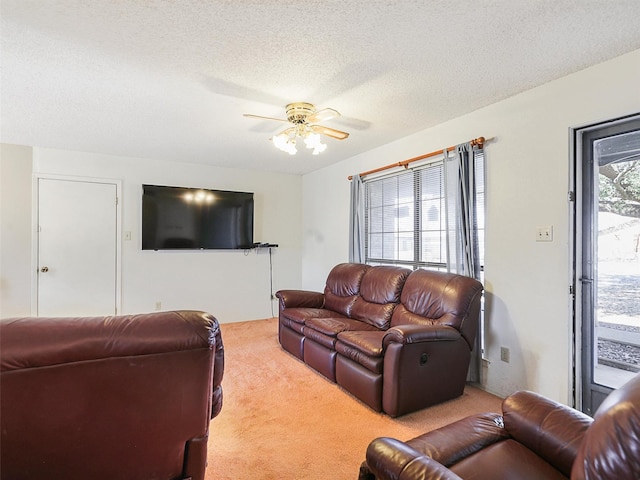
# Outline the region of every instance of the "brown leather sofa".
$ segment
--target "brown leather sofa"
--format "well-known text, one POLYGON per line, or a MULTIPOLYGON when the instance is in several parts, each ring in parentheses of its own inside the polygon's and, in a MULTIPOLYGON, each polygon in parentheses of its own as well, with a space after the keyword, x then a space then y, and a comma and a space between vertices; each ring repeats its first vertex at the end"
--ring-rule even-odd
POLYGON ((592 418, 578 411, 531 392, 521 391, 503 400, 503 414, 484 414, 472 416, 405 442, 384 437, 373 440, 368 447, 365 461, 360 470, 359 480, 458 480, 462 479, 489 480, 511 479, 516 480, 564 479, 581 480, 640 480, 640 374, 609 395, 592 418))
POLYGON ((395 417, 459 396, 463 393, 472 350, 477 333, 482 289, 480 282, 465 276, 422 269, 414 271, 399 267, 345 263, 335 266, 329 273, 323 293, 297 290, 281 290, 276 293, 279 303, 279 342, 283 348, 374 409, 395 417))
POLYGON ((72 479, 110 480, 152 479, 175 480, 181 479, 202 480, 205 472, 210 419, 218 414, 222 406, 222 381, 224 365, 224 349, 217 320, 208 313, 194 311, 178 311, 126 316, 79 318, 16 318, 0 320, 0 372, 1 480, 72 479))

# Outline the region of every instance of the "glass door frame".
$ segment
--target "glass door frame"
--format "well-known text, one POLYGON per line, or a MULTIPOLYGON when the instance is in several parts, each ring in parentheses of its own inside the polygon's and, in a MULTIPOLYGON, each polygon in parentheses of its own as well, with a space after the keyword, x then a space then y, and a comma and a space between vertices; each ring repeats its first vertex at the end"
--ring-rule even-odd
POLYGON ((570 178, 570 200, 573 204, 570 214, 573 231, 572 257, 573 261, 573 282, 571 289, 573 300, 574 353, 573 357, 574 373, 574 400, 576 408, 592 416, 599 405, 613 389, 595 382, 594 373, 596 351, 593 347, 596 336, 594 327, 595 321, 597 278, 596 264, 597 260, 597 231, 594 227, 594 218, 598 211, 598 203, 599 194, 597 170, 594 165, 593 144, 596 140, 640 129, 640 113, 615 119, 571 129, 571 139, 573 166, 570 178))

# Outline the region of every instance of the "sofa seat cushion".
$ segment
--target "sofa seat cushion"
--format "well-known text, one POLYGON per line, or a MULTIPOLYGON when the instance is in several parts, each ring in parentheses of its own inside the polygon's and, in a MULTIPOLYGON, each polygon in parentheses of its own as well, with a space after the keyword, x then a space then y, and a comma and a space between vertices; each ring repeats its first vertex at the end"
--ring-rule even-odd
POLYGON ((303 326, 309 321, 313 319, 340 318, 349 319, 340 314, 331 310, 320 308, 287 308, 281 311, 280 320, 281 323, 286 326, 301 334, 303 333, 303 326))
POLYGON ((382 373, 383 369, 383 354, 382 341, 386 331, 376 330, 366 331, 349 331, 341 332, 338 336, 338 341, 335 348, 338 353, 351 360, 361 365, 374 373, 382 373))
POLYGON ((303 331, 305 337, 313 340, 331 349, 335 349, 335 345, 338 334, 345 331, 362 330, 378 330, 374 327, 361 321, 344 317, 335 317, 331 318, 313 318, 306 321, 303 331))

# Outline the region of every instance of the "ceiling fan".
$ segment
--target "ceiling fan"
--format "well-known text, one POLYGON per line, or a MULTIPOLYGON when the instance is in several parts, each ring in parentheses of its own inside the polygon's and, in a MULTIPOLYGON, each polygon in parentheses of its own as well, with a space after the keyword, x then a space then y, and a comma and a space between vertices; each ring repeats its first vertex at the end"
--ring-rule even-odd
POLYGON ((326 149, 326 144, 321 143, 320 134, 340 140, 347 139, 349 133, 324 126, 317 123, 341 116, 335 109, 327 108, 317 110, 313 104, 305 102, 295 102, 289 104, 285 107, 286 113, 286 119, 249 114, 244 114, 245 117, 278 121, 293 124, 271 138, 277 148, 293 155, 297 152, 296 145, 296 137, 303 138, 307 148, 313 149, 313 154, 317 155, 326 149))

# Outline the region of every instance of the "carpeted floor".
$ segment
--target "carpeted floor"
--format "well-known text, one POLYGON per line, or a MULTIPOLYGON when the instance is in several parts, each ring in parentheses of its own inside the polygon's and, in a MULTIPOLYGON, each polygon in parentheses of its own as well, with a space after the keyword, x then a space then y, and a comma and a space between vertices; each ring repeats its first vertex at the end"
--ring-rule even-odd
POLYGON ((355 480, 369 442, 377 436, 389 436, 401 439, 408 439, 474 413, 500 410, 501 399, 469 385, 461 397, 396 419, 375 412, 283 350, 278 343, 276 318, 221 325, 225 349, 224 402, 221 414, 211 421, 206 480, 312 480, 316 479, 355 480))

